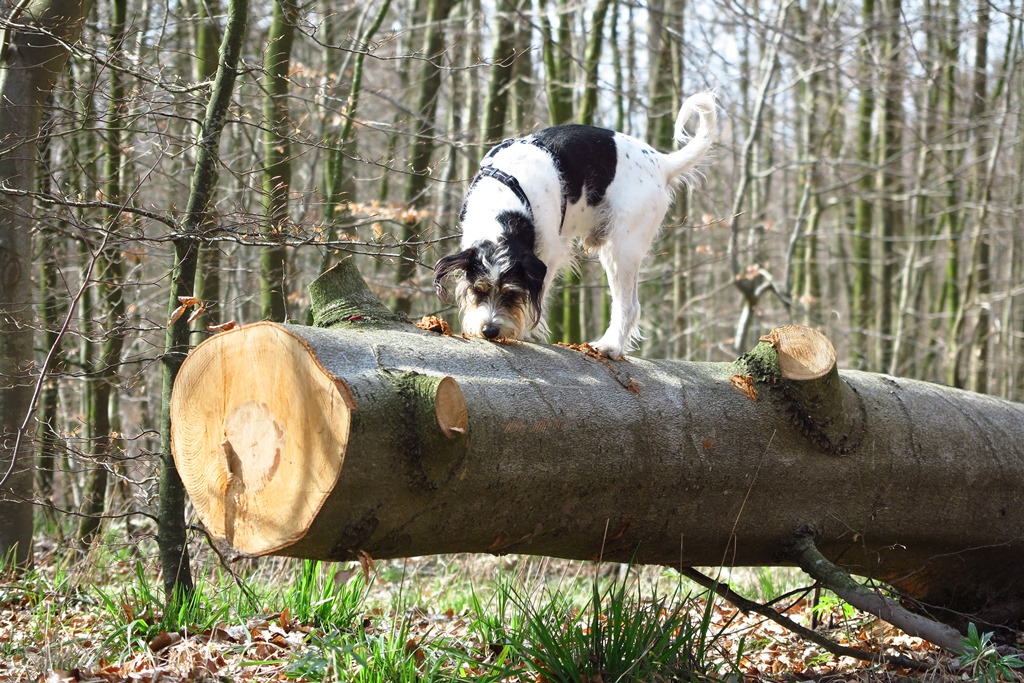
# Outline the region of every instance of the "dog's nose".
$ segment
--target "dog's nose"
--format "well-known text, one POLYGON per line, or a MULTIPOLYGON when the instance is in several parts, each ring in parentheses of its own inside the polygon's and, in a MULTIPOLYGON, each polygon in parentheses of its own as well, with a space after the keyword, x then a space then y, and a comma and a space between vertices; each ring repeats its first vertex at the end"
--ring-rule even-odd
POLYGON ((499 326, 492 323, 488 323, 483 326, 481 331, 484 337, 488 339, 493 339, 499 336, 500 330, 499 326))

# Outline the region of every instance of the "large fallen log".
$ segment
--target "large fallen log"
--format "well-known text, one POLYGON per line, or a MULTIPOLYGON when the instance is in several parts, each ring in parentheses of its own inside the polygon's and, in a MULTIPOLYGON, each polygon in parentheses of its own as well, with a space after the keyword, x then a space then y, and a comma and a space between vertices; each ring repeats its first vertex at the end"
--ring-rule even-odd
POLYGON ((795 541, 811 532, 822 555, 852 573, 885 581, 923 604, 1004 624, 1024 616, 1024 505, 1024 405, 948 388, 884 375, 836 370, 831 343, 808 328, 781 328, 734 364, 599 359, 575 349, 525 343, 498 343, 445 335, 394 319, 369 293, 348 264, 311 285, 319 327, 259 323, 216 335, 196 348, 181 367, 172 402, 174 459, 199 517, 211 535, 248 555, 276 554, 332 560, 397 557, 456 552, 519 553, 676 566, 796 564, 795 541))

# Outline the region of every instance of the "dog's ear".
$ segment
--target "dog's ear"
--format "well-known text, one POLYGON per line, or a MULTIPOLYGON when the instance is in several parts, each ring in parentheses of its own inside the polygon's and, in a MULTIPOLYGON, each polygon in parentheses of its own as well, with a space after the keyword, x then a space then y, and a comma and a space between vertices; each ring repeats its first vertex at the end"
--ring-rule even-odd
POLYGON ((470 247, 460 252, 442 258, 434 265, 434 273, 433 284, 438 297, 444 301, 448 301, 448 291, 444 286, 441 280, 453 273, 460 272, 468 273, 474 265, 477 258, 477 251, 475 247, 470 247))
POLYGON ((544 283, 547 271, 547 265, 534 254, 530 253, 523 258, 522 264, 526 287, 534 313, 533 320, 535 325, 540 323, 542 299, 544 292, 544 283))

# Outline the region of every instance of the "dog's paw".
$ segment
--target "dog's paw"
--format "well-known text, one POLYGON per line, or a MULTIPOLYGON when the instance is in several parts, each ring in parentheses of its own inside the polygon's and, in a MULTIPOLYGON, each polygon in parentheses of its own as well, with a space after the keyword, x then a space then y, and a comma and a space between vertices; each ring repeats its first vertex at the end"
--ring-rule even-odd
POLYGON ((623 358, 625 354, 625 349, 618 343, 603 338, 589 343, 590 347, 601 355, 614 360, 619 360, 623 358))

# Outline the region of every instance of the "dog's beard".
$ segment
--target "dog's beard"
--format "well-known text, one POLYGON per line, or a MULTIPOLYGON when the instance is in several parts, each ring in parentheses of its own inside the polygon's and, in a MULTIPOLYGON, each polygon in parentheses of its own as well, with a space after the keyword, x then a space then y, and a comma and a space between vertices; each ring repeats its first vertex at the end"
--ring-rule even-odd
POLYGON ((456 298, 459 304, 464 334, 472 336, 524 339, 536 336, 541 330, 541 311, 535 309, 527 293, 518 289, 493 290, 483 297, 473 291, 473 286, 464 280, 456 287, 456 298), (492 332, 497 328, 497 335, 492 332))

